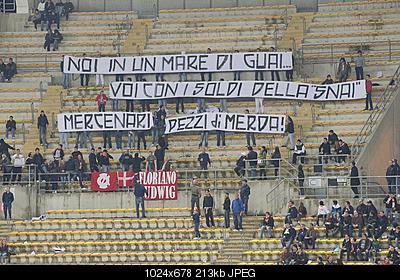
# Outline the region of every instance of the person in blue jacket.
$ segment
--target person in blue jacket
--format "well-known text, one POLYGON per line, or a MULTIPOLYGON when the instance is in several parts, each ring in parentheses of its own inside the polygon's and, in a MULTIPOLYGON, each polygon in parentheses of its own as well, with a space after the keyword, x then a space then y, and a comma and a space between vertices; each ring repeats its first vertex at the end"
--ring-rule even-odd
POLYGON ((234 200, 232 202, 232 211, 234 219, 234 226, 236 231, 241 231, 243 230, 242 225, 242 216, 244 213, 244 205, 242 200, 240 199, 239 194, 236 194, 236 196, 234 200))

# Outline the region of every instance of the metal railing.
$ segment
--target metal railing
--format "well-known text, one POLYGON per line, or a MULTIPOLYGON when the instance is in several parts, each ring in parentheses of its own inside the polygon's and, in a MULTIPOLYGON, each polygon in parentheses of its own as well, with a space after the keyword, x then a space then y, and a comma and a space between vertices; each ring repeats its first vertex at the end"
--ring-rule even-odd
MULTIPOLYGON (((356 56, 357 51, 361 50, 367 54, 365 58, 368 65, 368 61, 392 61, 393 57, 400 57, 400 40, 378 40, 373 42, 369 41, 352 42, 353 46, 349 47, 347 43, 306 43, 302 44, 300 53, 302 64, 328 63, 333 64, 337 64, 341 56, 350 54, 356 56), (387 46, 387 50, 381 50, 377 51, 369 49, 371 45, 373 46, 378 44, 382 46, 387 46), (312 49, 308 48, 308 50, 305 54, 304 51, 309 46, 313 47, 312 49), (319 47, 317 52, 315 47, 319 47)), ((352 62, 352 58, 348 60, 352 62)))
POLYGON ((375 108, 378 108, 380 110, 373 110, 370 114, 364 125, 360 131, 353 144, 351 148, 352 154, 356 160, 360 155, 364 147, 363 146, 367 141, 367 140, 372 134, 375 128, 378 127, 383 118, 387 111, 385 110, 390 104, 392 100, 394 100, 393 96, 399 91, 400 75, 400 65, 396 71, 391 80, 391 81, 384 91, 380 94, 377 101, 376 100, 375 108))
POLYGON ((13 1, 7 0, 0 0, 0 13, 11 13, 16 12, 16 0, 11 0, 13 1))

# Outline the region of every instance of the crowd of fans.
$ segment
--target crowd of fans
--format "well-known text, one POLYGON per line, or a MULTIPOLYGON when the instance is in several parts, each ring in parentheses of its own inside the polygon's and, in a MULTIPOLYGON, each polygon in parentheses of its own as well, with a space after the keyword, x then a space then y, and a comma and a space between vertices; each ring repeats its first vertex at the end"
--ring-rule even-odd
MULTIPOLYGON (((307 227, 304 219, 308 217, 307 209, 301 201, 298 209, 292 200, 288 202, 288 211, 284 220, 285 225, 281 236, 281 242, 283 249, 279 263, 283 265, 294 265, 307 264, 311 259, 303 249, 318 249, 318 232, 325 232, 325 237, 339 237, 344 238, 341 246, 336 247, 328 257, 325 264, 342 264, 343 260, 350 261, 373 261, 380 264, 400 264, 398 248, 400 237, 400 207, 394 194, 388 194, 383 200, 385 206, 384 211, 378 211, 371 200, 365 204, 363 199, 359 200, 359 204, 355 209, 348 200, 342 208, 336 199, 334 200, 330 211, 321 200, 317 212, 310 217, 316 220, 307 227), (382 246, 385 241, 389 249, 386 256, 381 254, 382 246), (336 261, 333 255, 336 251, 336 261), (323 224, 319 224, 322 218, 323 224)), ((273 230, 275 226, 274 218, 270 212, 266 212, 261 222, 258 232, 260 239, 274 237, 273 230)), ((317 260, 323 265, 323 259, 320 255, 317 260)))

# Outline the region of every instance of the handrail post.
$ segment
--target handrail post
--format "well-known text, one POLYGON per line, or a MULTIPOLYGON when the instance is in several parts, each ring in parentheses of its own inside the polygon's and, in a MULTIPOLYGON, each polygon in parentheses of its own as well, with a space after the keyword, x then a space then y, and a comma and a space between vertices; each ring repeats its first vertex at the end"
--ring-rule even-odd
POLYGON ((31 102, 31 116, 32 124, 34 121, 34 104, 35 103, 31 102))

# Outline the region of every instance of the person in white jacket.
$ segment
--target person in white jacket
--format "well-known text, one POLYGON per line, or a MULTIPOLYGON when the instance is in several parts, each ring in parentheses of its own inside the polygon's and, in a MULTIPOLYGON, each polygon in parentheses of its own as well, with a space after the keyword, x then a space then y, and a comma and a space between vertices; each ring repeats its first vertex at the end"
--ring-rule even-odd
POLYGON ((320 200, 318 209, 317 214, 317 216, 316 225, 319 226, 319 221, 321 217, 323 219, 323 223, 325 224, 327 216, 329 213, 329 211, 327 207, 325 206, 323 201, 321 201, 320 200))
POLYGON ((25 159, 23 155, 21 154, 20 149, 16 149, 16 154, 12 156, 13 167, 12 174, 12 182, 19 181, 21 181, 21 176, 22 170, 25 164, 25 159))
POLYGON ((295 164, 297 164, 297 157, 300 157, 300 160, 303 165, 304 163, 304 157, 306 154, 306 150, 304 145, 300 139, 298 139, 296 144, 294 148, 293 155, 292 163, 295 164))

